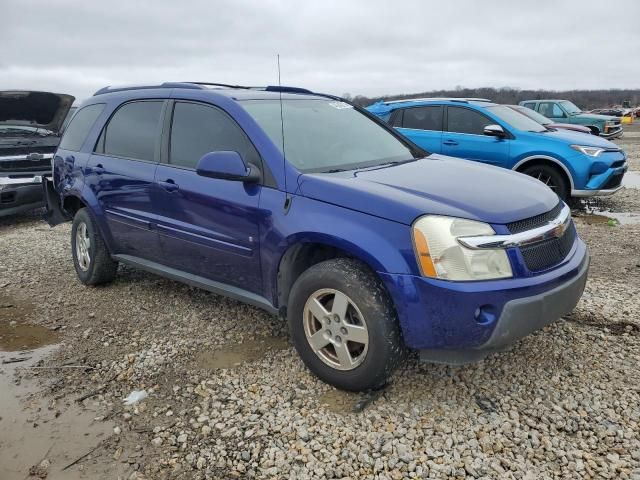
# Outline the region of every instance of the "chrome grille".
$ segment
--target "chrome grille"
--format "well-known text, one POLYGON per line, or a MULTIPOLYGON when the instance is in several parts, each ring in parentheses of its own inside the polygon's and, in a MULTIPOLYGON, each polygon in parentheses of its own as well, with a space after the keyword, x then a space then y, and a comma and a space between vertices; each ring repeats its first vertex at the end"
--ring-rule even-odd
POLYGON ((536 228, 544 225, 559 216, 564 203, 561 200, 553 209, 545 213, 541 214, 521 220, 513 222, 507 224, 507 227, 511 233, 515 234, 536 228))
POLYGON ((526 265, 529 270, 533 272, 541 271, 552 267, 560 263, 569 254, 577 236, 574 224, 571 222, 569 226, 561 237, 548 240, 539 243, 524 247, 520 249, 526 265))

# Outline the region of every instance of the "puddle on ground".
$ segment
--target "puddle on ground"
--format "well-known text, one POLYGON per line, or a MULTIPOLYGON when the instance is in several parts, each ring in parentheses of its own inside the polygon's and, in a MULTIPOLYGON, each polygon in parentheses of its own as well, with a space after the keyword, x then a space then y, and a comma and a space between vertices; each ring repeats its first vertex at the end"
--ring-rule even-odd
POLYGON ((113 467, 110 474, 103 466, 97 467, 94 460, 88 459, 66 470, 62 469, 87 452, 112 432, 113 424, 93 421, 99 413, 76 404, 71 400, 56 400, 39 395, 40 387, 36 381, 28 378, 15 381, 17 370, 28 371, 44 359, 47 367, 46 358, 58 348, 59 337, 57 333, 41 326, 29 324, 34 318, 32 305, 10 297, 4 291, 0 296, 0 480, 23 480, 29 478, 46 478, 50 480, 92 478, 113 478, 113 467), (46 459, 49 463, 48 468, 35 471, 38 475, 29 477, 29 469, 36 466, 46 459))
POLYGON ((624 212, 612 212, 604 210, 600 211, 596 210, 587 210, 587 212, 575 214, 574 218, 579 220, 589 225, 593 225, 602 224, 611 226, 622 225, 631 225, 640 224, 640 213, 624 212))
POLYGON ((622 185, 628 188, 636 188, 640 189, 640 172, 634 171, 627 171, 622 180, 622 185))
POLYGON ((252 340, 248 340, 241 343, 223 345, 213 350, 209 350, 199 353, 196 358, 196 363, 199 368, 210 370, 217 369, 226 369, 238 367, 245 363, 257 361, 265 356, 270 352, 286 349, 289 345, 287 339, 283 337, 263 337, 252 340))
POLYGON ((30 304, 16 301, 5 294, 0 294, 0 351, 14 352, 24 350, 29 350, 57 343, 59 340, 59 335, 54 331, 39 325, 24 323, 32 319, 33 315, 33 309, 30 304))

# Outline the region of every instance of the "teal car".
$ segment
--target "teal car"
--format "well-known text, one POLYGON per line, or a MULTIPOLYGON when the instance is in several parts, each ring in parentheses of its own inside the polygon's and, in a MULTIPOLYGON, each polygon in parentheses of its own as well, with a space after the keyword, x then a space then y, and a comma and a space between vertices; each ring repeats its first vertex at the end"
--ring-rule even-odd
POLYGON ((593 134, 609 139, 609 140, 621 137, 623 133, 620 118, 612 116, 589 113, 584 112, 574 104, 567 100, 557 100, 544 99, 540 100, 526 100, 519 103, 519 105, 529 108, 539 113, 557 123, 563 123, 587 126, 593 134))

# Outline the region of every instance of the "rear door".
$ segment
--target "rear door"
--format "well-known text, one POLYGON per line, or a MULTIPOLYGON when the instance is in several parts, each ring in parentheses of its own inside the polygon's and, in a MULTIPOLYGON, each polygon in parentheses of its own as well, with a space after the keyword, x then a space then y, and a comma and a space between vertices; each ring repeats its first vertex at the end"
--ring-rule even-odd
POLYGON ((160 195, 161 217, 158 224, 159 236, 165 264, 180 270, 256 293, 262 291, 259 251, 259 222, 262 217, 258 207, 262 186, 239 181, 201 177, 196 172, 197 162, 206 153, 220 151, 237 151, 246 162, 261 166, 260 156, 243 130, 226 112, 210 104, 177 100, 171 103, 167 114, 162 162, 156 172, 156 181, 160 195))
POLYGON ((160 256, 159 242, 155 228, 155 205, 157 198, 154 184, 155 172, 159 159, 161 130, 162 124, 161 119, 165 104, 165 100, 144 100, 125 103, 117 109, 102 131, 93 154, 89 159, 86 170, 85 178, 88 185, 94 192, 105 215, 105 219, 114 241, 115 253, 135 256, 156 261, 160 256))
POLYGON ((393 115, 390 122, 392 126, 396 127, 398 131, 421 147, 430 152, 439 153, 443 152, 441 144, 442 138, 443 115, 444 107, 436 105, 430 105, 396 110, 393 115))
POLYGON ((484 127, 490 125, 498 123, 479 111, 466 107, 448 106, 446 110, 446 130, 442 135, 442 154, 502 166, 506 166, 509 162, 509 140, 491 136, 484 135, 484 127))

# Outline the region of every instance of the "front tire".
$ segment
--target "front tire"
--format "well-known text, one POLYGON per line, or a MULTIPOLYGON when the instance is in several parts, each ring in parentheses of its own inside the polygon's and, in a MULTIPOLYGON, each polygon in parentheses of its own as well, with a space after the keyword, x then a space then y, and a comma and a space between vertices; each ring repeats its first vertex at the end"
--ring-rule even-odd
POLYGON ((312 266, 299 277, 292 288, 288 308, 288 323, 294 345, 305 364, 320 379, 343 390, 358 391, 376 389, 384 386, 392 373, 405 356, 405 349, 394 309, 381 283, 367 267, 355 260, 342 258, 325 261, 312 266))
POLYGON ((87 208, 81 208, 75 215, 73 220, 71 238, 73 260, 75 269, 80 282, 86 285, 96 285, 110 282, 115 277, 118 265, 111 257, 103 240, 95 222, 89 212, 87 208))
POLYGON ((557 168, 550 165, 542 164, 537 164, 526 168, 521 172, 523 173, 537 179, 543 183, 544 183, 556 193, 561 200, 566 201, 569 196, 569 187, 562 173, 557 168))

